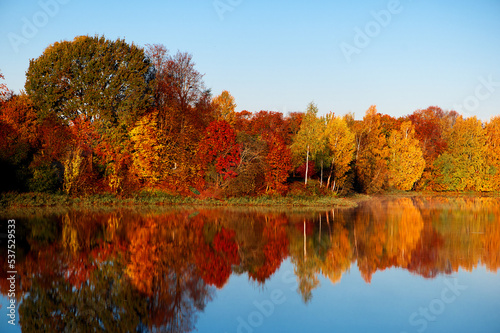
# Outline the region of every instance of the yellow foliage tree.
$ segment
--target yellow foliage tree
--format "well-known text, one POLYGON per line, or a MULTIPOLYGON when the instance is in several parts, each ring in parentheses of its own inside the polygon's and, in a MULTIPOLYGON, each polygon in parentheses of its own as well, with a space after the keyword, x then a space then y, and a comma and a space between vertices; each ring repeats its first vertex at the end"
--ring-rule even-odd
POLYGON ((333 113, 331 113, 326 116, 326 129, 325 134, 328 148, 330 149, 331 165, 330 174, 327 181, 327 187, 329 188, 331 183, 331 190, 336 191, 340 190, 344 187, 349 169, 349 165, 354 158, 355 144, 355 135, 349 128, 345 119, 341 117, 335 117, 333 113))
POLYGON ((219 96, 213 98, 212 102, 216 115, 216 120, 224 120, 228 122, 232 126, 234 126, 235 120, 235 110, 236 106, 234 97, 228 91, 224 90, 219 96))
POLYGON ((159 183, 164 173, 164 162, 162 158, 165 147, 162 142, 160 132, 157 126, 157 117, 158 113, 156 111, 147 114, 140 119, 130 133, 132 145, 133 145, 131 172, 137 176, 146 186, 153 186, 159 183))
POLYGON ((491 189, 496 190, 496 191, 500 190, 500 116, 496 116, 491 119, 486 125, 487 147, 487 163, 490 168, 488 171, 491 189))
POLYGON ((400 130, 392 130, 388 143, 390 152, 389 163, 389 185, 401 190, 411 190, 415 182, 419 180, 425 167, 425 162, 419 141, 415 137, 415 131, 412 122, 408 121, 401 124, 400 130))
POLYGON ((483 127, 482 122, 475 117, 465 119, 461 116, 458 116, 451 130, 447 136, 448 147, 447 151, 438 158, 435 163, 440 173, 438 180, 444 190, 460 191, 467 190, 486 191, 491 190, 489 178, 490 174, 490 168, 487 163, 488 147, 486 131, 483 127))

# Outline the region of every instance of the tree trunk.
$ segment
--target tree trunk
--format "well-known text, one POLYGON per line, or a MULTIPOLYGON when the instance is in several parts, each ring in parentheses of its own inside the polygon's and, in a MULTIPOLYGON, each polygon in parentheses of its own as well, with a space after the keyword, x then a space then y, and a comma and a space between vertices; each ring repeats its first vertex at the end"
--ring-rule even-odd
POLYGON ((326 188, 328 189, 330 185, 331 178, 333 173, 334 161, 333 159, 332 161, 330 171, 327 181, 326 188))
POLYGON ((321 172, 320 183, 320 187, 322 187, 323 179, 323 160, 321 160, 321 172))
POLYGON ((309 154, 309 146, 307 147, 306 158, 306 163, 305 180, 305 185, 307 185, 308 172, 308 168, 309 154))

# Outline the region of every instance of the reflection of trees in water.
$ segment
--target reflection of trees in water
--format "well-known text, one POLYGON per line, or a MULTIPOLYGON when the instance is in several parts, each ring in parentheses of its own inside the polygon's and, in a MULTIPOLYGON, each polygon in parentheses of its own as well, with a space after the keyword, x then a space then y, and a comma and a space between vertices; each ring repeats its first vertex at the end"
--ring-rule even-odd
MULTIPOLYGON (((290 257, 298 282, 298 291, 305 302, 311 300, 313 291, 320 283, 320 274, 336 284, 354 262, 367 283, 375 272, 392 267, 399 267, 427 278, 456 271, 460 268, 471 270, 481 263, 494 272, 499 268, 500 238, 500 207, 498 199, 484 198, 432 199, 432 204, 425 198, 403 198, 388 200, 373 200, 363 204, 359 209, 339 210, 317 213, 285 213, 236 210, 204 209, 196 211, 186 209, 169 212, 140 214, 130 211, 117 211, 106 213, 69 212, 55 217, 39 216, 28 223, 20 222, 19 229, 26 234, 26 241, 20 240, 18 265, 20 292, 25 297, 20 309, 22 328, 26 331, 130 330, 168 332, 188 332, 194 329, 198 313, 211 301, 217 288, 223 288, 232 273, 247 274, 251 280, 263 285, 277 270, 285 258, 290 257)), ((8 286, 0 282, 0 292, 8 293, 8 286)))

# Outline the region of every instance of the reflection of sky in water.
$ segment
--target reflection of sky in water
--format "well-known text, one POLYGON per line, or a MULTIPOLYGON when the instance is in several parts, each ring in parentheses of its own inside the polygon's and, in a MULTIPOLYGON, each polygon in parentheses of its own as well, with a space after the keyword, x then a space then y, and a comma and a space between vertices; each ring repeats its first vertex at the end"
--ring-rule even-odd
MULTIPOLYGON (((222 290, 218 290, 212 302, 208 303, 204 313, 200 314, 196 325, 199 332, 306 332, 310 331, 325 332, 416 332, 424 327, 423 321, 427 323, 426 332, 500 332, 500 319, 497 314, 500 309, 500 280, 498 274, 489 272, 482 266, 472 272, 460 271, 449 276, 441 275, 433 279, 427 279, 398 268, 393 268, 375 272, 370 285, 363 280, 355 263, 351 267, 350 272, 345 273, 339 283, 334 284, 320 275, 320 286, 313 290, 312 300, 305 305, 300 295, 296 290, 297 284, 287 279, 293 272, 293 266, 288 258, 271 279, 262 287, 248 280, 247 274, 231 276, 230 280, 222 290), (261 314, 253 302, 268 305, 271 300, 271 293, 277 289, 284 292, 285 303, 274 305, 274 311, 268 316, 261 314), (458 290, 459 296, 448 304, 439 302, 444 289, 449 288, 445 282, 447 280, 453 285, 456 277, 458 286, 467 286, 466 290, 458 290), (414 317, 415 325, 409 323, 410 316, 421 308, 428 308, 433 305, 438 315, 434 315, 429 311, 430 318, 435 317, 435 321, 427 320, 420 314, 414 317)), ((451 299, 455 295, 446 290, 443 297, 451 299)))
MULTIPOLYGON (((31 294, 25 294, 25 309, 40 316, 23 318, 24 329, 35 328, 42 321, 50 330, 54 317, 43 310, 54 309, 67 316, 61 328, 70 329, 71 320, 85 325, 83 330, 91 328, 86 320, 109 323, 104 327, 135 331, 136 327, 127 327, 152 320, 153 329, 163 331, 174 324, 174 330, 194 328, 199 332, 408 332, 500 332, 500 279, 497 253, 500 239, 500 207, 498 199, 480 199, 434 200, 433 209, 427 209, 429 201, 404 199, 383 201, 371 200, 359 209, 320 213, 280 214, 276 212, 200 209, 193 216, 193 209, 187 208, 148 215, 137 212, 72 212, 68 215, 18 221, 19 235, 26 235, 26 241, 20 238, 18 266, 26 292, 32 285, 31 294), (112 319, 111 312, 99 313, 102 302, 109 303, 114 310, 123 311, 130 320, 112 319), (63 297, 50 297, 67 287, 73 288, 63 297), (238 263, 232 270, 244 273, 231 275, 231 264, 238 263), (454 285, 467 287, 453 292, 454 285), (300 291, 296 274, 301 277, 300 291), (79 288, 84 280, 90 284, 79 288), (88 313, 87 306, 97 311, 88 313)), ((0 296, 0 332, 20 332, 19 313, 16 313, 17 326, 9 325, 7 315, 8 297, 0 296)), ((16 293, 21 292, 18 279, 16 293)), ((0 285, 5 292, 5 279, 0 285)))

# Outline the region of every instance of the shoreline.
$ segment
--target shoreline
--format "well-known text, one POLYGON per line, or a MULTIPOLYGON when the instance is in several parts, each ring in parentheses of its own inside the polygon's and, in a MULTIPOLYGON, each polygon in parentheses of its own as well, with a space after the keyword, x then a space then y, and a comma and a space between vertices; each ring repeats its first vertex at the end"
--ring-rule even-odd
POLYGON ((342 208, 356 208, 360 202, 376 199, 404 197, 500 197, 500 193, 492 192, 487 193, 477 192, 444 192, 396 191, 370 195, 356 193, 343 197, 332 196, 304 195, 272 196, 266 195, 258 196, 234 197, 221 199, 209 198, 199 198, 188 196, 174 195, 158 191, 156 192, 145 192, 129 197, 121 197, 109 194, 105 194, 82 197, 73 197, 63 194, 31 193, 4 193, 0 195, 0 211, 6 211, 27 208, 72 208, 81 209, 101 207, 110 208, 122 208, 140 206, 144 207, 167 206, 197 206, 220 207, 228 206, 269 207, 286 207, 317 208, 321 207, 342 208))

